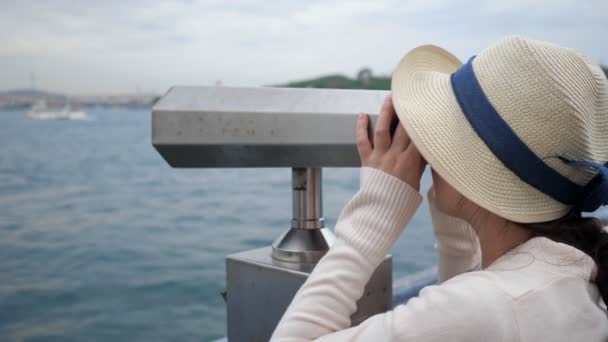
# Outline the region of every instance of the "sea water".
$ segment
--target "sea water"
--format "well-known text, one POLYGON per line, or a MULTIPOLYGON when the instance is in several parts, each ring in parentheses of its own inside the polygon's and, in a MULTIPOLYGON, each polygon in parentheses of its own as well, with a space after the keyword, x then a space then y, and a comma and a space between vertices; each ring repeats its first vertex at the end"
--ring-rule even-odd
MULTIPOLYGON (((91 111, 87 121, 38 121, 29 119, 20 111, 0 112, 0 341, 207 341, 226 335, 224 302, 220 294, 225 288, 225 255, 268 245, 291 224, 291 171, 287 169, 171 169, 151 145, 150 111, 91 111)), ((428 209, 425 203, 393 249, 395 278, 434 265, 433 238, 428 209)), ((323 169, 323 202, 326 221, 333 226, 343 206, 358 190, 360 170, 353 168, 323 169)), ((428 189, 430 178, 426 173, 421 191, 428 189)))

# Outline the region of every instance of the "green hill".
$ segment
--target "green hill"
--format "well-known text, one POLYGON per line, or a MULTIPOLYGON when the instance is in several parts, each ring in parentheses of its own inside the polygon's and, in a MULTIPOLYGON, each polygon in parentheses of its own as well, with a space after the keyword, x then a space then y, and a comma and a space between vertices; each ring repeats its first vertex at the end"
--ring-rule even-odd
POLYGON ((351 78, 347 76, 338 74, 325 76, 313 79, 293 82, 288 83, 282 86, 286 87, 301 88, 317 88, 352 89, 363 89, 386 90, 390 90, 390 77, 386 76, 374 76, 369 68, 364 68, 357 74, 356 78, 351 78))
MULTIPOLYGON (((374 76, 369 68, 363 68, 354 79, 347 76, 338 74, 325 76, 313 79, 291 82, 280 86, 298 88, 326 88, 349 89, 364 89, 389 90, 391 80, 389 76, 374 76)), ((608 66, 602 65, 602 69, 608 79, 608 66)))

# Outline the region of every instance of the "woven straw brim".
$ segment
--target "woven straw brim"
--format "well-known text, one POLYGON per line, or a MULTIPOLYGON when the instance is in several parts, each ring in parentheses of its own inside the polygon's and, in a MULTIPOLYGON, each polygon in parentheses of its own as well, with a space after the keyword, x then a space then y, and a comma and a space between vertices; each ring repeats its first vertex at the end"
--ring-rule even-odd
POLYGON ((562 217, 569 211, 569 207, 545 195, 521 180, 499 161, 475 132, 460 109, 450 84, 450 75, 460 67, 461 63, 455 56, 437 46, 425 45, 417 48, 408 53, 401 61, 393 75, 391 88, 393 101, 399 120, 422 155, 434 170, 459 192, 480 206, 502 217, 515 222, 525 223, 549 221, 562 217))

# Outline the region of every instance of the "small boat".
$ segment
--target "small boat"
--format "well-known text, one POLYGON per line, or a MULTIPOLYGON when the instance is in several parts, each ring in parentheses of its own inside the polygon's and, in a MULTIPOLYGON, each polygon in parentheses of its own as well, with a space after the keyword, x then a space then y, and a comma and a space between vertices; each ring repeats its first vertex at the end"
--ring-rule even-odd
POLYGON ((26 114, 29 118, 37 120, 82 120, 87 119, 86 112, 80 109, 73 109, 69 102, 61 109, 52 109, 48 107, 45 100, 40 100, 35 103, 26 114))

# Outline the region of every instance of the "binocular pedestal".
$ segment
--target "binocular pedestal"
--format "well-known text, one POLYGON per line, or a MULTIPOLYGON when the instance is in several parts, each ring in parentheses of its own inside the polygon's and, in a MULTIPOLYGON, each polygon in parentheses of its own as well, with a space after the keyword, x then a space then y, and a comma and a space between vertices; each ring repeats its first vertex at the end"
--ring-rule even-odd
MULTIPOLYGON (((227 285, 227 334, 229 342, 252 341, 268 341, 280 319, 298 290, 311 272, 294 270, 276 263, 271 256, 272 250, 270 246, 229 255, 226 259, 227 285)), ((357 311, 350 317, 353 326, 376 314, 385 312, 391 309, 392 291, 392 259, 389 254, 373 274, 365 289, 363 296, 357 303, 357 311)))
MULTIPOLYGON (((334 236, 330 229, 326 227, 322 215, 321 168, 293 168, 292 172, 293 212, 291 227, 270 246, 229 255, 226 260, 227 286, 227 308, 228 338, 229 342, 250 341, 268 341, 277 324, 296 293, 305 281, 317 262, 326 254, 334 240, 334 236)), ((392 297, 392 259, 389 254, 375 271, 367 285, 363 295, 357 304, 357 310, 351 317, 351 323, 355 325, 376 314, 390 310, 392 297)))

